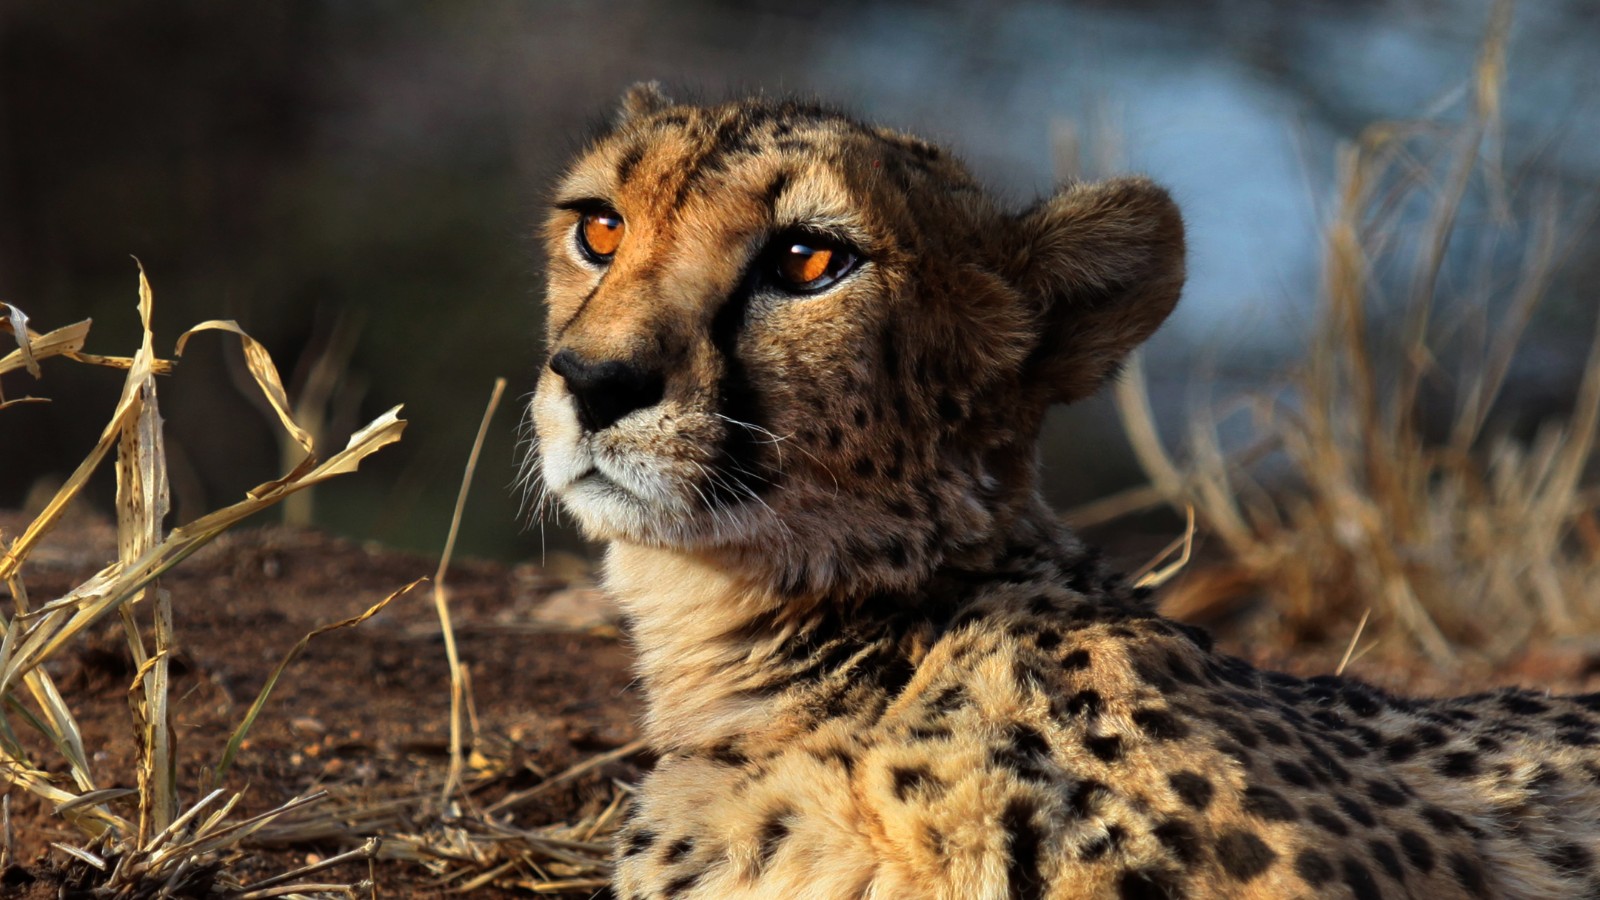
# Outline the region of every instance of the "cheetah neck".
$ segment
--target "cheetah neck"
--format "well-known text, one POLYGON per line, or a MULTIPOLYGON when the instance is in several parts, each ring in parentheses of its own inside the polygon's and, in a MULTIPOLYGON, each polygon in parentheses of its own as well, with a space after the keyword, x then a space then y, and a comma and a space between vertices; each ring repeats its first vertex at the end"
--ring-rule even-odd
POLYGON ((661 751, 713 744, 732 736, 767 729, 772 712, 770 701, 742 689, 742 683, 761 667, 761 636, 752 636, 747 624, 779 607, 780 601, 770 590, 740 577, 716 560, 686 552, 616 542, 609 546, 605 567, 605 587, 619 602, 630 623, 647 704, 644 726, 646 737, 661 751))
POLYGON ((839 684, 823 684, 846 660, 863 653, 881 667, 916 666, 931 636, 941 632, 959 605, 982 589, 981 572, 1012 572, 1017 566, 1046 567, 1038 572, 1049 581, 1089 554, 1052 518, 1026 516, 1012 519, 1007 533, 946 561, 948 568, 908 594, 833 599, 787 597, 734 560, 691 551, 645 546, 618 541, 608 547, 604 583, 629 620, 646 702, 644 736, 662 752, 708 747, 757 735, 774 740, 806 729, 795 711, 829 706, 825 699, 839 684))

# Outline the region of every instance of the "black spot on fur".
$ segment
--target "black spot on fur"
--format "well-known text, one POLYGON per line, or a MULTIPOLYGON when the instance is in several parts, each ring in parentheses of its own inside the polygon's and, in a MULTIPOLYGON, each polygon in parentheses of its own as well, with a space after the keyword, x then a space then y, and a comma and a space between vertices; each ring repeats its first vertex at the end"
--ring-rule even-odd
POLYGON ((1050 749, 1047 741, 1035 728, 1019 723, 1008 727, 1006 744, 991 751, 990 758, 992 764, 1008 769, 1020 778, 1038 782, 1048 782, 1053 779, 1048 764, 1050 757, 1050 749))
POLYGON ((1245 811, 1267 821, 1293 822, 1299 820, 1299 813, 1291 803, 1280 794, 1268 788, 1252 787, 1244 791, 1243 806, 1245 811))
POLYGON ((1202 811, 1208 807, 1214 795, 1214 789, 1209 778, 1196 772, 1185 770, 1169 775, 1169 784, 1183 803, 1198 811, 1202 811))
POLYGON ((1368 783, 1368 797, 1381 806, 1393 808, 1403 807, 1408 801, 1406 795, 1391 783, 1381 780, 1373 780, 1368 783))
POLYGON ((1309 787, 1313 785, 1313 780, 1309 772, 1301 766, 1289 760, 1279 760, 1274 765, 1274 769, 1286 782, 1299 787, 1309 787))
POLYGON ((1239 717, 1226 713, 1219 713, 1213 715, 1213 721, 1219 726, 1236 742, 1246 748, 1254 749, 1260 745, 1259 737, 1246 721, 1239 717))
POLYGON ((1007 871, 1010 899, 1015 900, 1042 900, 1046 886, 1040 867, 1042 836, 1033 822, 1034 808, 1028 801, 1019 798, 1011 801, 1002 814, 1001 825, 1007 837, 1008 864, 1007 871))
POLYGON ((1325 807, 1317 806, 1312 806, 1307 809, 1307 817, 1319 827, 1332 834, 1343 837, 1349 834, 1350 830, 1346 822, 1335 813, 1325 807))
POLYGON ((790 174, 785 170, 777 173, 763 192, 763 200, 766 207, 771 209, 787 187, 790 181, 790 174))
POLYGON ((1091 661, 1090 653, 1087 649, 1079 648, 1068 653, 1062 660, 1062 668, 1067 671, 1077 671, 1089 668, 1091 661))
POLYGON ((627 183, 634 169, 641 160, 645 152, 646 147, 644 142, 640 141, 629 146, 616 165, 615 174, 618 184, 627 183))
POLYGON ((1364 718, 1374 716, 1381 711, 1382 705, 1376 697, 1363 686, 1351 684, 1346 686, 1339 694, 1339 700, 1355 714, 1364 718))
POLYGON ((1381 734, 1374 729, 1363 725, 1352 724, 1349 729, 1350 733, 1370 751, 1380 748, 1383 742, 1381 734))
POLYGON ((1263 874, 1277 860, 1277 855, 1262 839, 1252 832, 1243 830, 1233 830, 1220 835, 1216 847, 1216 855, 1224 870, 1236 880, 1247 882, 1263 874))
POLYGON ((1366 806, 1353 798, 1340 795, 1335 798, 1336 802, 1347 817, 1366 827, 1373 827, 1377 824, 1376 819, 1366 806))
POLYGON ((851 752, 843 747, 834 747, 816 754, 818 760, 825 763, 830 762, 838 763, 848 774, 853 772, 855 761, 851 752))
POLYGON ((1095 690, 1085 690, 1076 693, 1066 699, 1063 705, 1063 709, 1068 716, 1089 715, 1096 715, 1100 712, 1102 705, 1101 695, 1095 690))
POLYGON ((1099 736, 1085 735, 1083 742, 1084 747, 1097 758, 1104 762, 1114 762, 1120 759, 1123 753, 1123 745, 1122 738, 1118 735, 1099 736))
POLYGON ((1550 707, 1545 703, 1535 699, 1530 695, 1520 692, 1508 692, 1500 697, 1500 705, 1509 712, 1520 715, 1537 715, 1548 711, 1550 707))
POLYGON ((1440 728, 1431 725, 1418 728, 1414 734, 1415 741, 1419 747, 1426 749, 1436 748, 1447 742, 1448 737, 1440 728))
POLYGON ((790 830, 784 819, 789 815, 789 810, 782 810, 770 816, 760 829, 758 838, 759 854, 759 866, 763 868, 770 863, 779 850, 782 842, 789 836, 790 830))
POLYGON ((1314 776, 1320 776, 1325 780, 1330 779, 1341 784, 1348 784, 1351 779, 1350 772, 1342 765, 1316 740, 1309 735, 1302 733, 1301 738, 1309 758, 1310 768, 1314 776))
POLYGON ((1135 710, 1132 716, 1133 721, 1150 739, 1158 741, 1179 740, 1189 735, 1190 730, 1186 724, 1169 710, 1149 708, 1135 710))
POLYGON ((1502 745, 1501 741, 1495 740, 1488 735, 1478 735, 1478 737, 1472 738, 1472 744, 1475 748, 1482 749, 1483 753, 1499 753, 1502 749, 1506 749, 1506 745, 1502 745))
POLYGON ((1312 887, 1321 887, 1331 881, 1334 876, 1333 866, 1327 859, 1315 850, 1306 849, 1301 851, 1297 856, 1295 862, 1295 869, 1297 874, 1312 887))
POLYGON ((1258 720, 1256 726, 1261 735, 1272 744, 1280 746, 1288 745, 1292 740, 1290 733, 1275 722, 1263 720, 1258 720))
POLYGON ((1460 829, 1462 822, 1458 816, 1453 813, 1438 807, 1428 806, 1421 810, 1422 817, 1441 834, 1450 834, 1460 829))
POLYGON ((1587 875, 1594 862, 1592 853, 1577 843, 1565 843, 1551 849, 1541 856, 1551 866, 1564 872, 1587 875))
POLYGON ((1249 771, 1253 766, 1253 758, 1249 751, 1238 744, 1230 742, 1221 742, 1216 745, 1216 749, 1221 753, 1233 759, 1243 768, 1249 771))
POLYGON ((1347 855, 1341 862, 1341 868, 1344 880, 1351 890, 1354 900, 1381 900, 1382 895, 1371 872, 1361 862, 1347 855))
POLYGON ((1100 799, 1111 796, 1111 792, 1104 783, 1092 779, 1086 779, 1075 784, 1068 795, 1068 804, 1073 813, 1079 817, 1087 817, 1093 813, 1100 799))
POLYGON ((1325 735, 1324 740, 1334 748, 1336 752, 1347 759, 1358 759, 1366 756, 1371 752, 1358 743, 1340 735, 1325 735))
POLYGON ((914 795, 924 799, 933 799, 942 794, 945 789, 944 783, 927 768, 920 766, 895 767, 890 770, 894 794, 897 800, 904 802, 914 795))
POLYGON ((1191 685, 1198 685, 1203 683, 1201 676, 1184 660, 1178 654, 1169 652, 1166 657, 1167 667, 1173 678, 1183 683, 1191 685))
POLYGON ((1192 867, 1203 858, 1205 850, 1204 845, 1192 825, 1180 819, 1169 819, 1157 825, 1151 833, 1186 867, 1192 867))
POLYGON ((1558 732, 1556 736, 1559 741, 1570 746, 1579 747, 1591 747, 1600 745, 1600 738, 1592 732, 1567 729, 1558 732))
POLYGON ((1450 867, 1457 881, 1463 888, 1474 896, 1486 898, 1490 896, 1486 879, 1481 867, 1476 861, 1461 853, 1453 853, 1449 859, 1450 867))
POLYGON ((1412 867, 1424 874, 1431 872, 1435 864, 1435 857, 1431 844, 1423 837, 1414 831, 1408 830, 1402 830, 1399 834, 1401 847, 1412 867))
POLYGON ((1445 776, 1455 778, 1466 778, 1476 775, 1479 770, 1479 760, 1478 755, 1470 751, 1456 751, 1446 754, 1436 765, 1436 771, 1445 776))
POLYGON ((1169 873, 1150 870, 1131 870, 1123 872, 1118 881, 1118 900, 1183 900, 1186 895, 1180 884, 1175 881, 1169 873))
POLYGON ((1401 737, 1393 739, 1387 746, 1384 752, 1385 758, 1392 762, 1402 762, 1410 759, 1415 756, 1418 751, 1417 744, 1408 738, 1401 737))
POLYGON ((648 850, 658 838, 654 832, 647 830, 640 830, 627 837, 624 844, 624 855, 629 856, 637 855, 648 850))
POLYGON ((1110 825, 1104 834, 1098 836, 1083 847, 1080 852, 1080 858, 1085 861, 1094 861, 1100 859, 1119 846, 1126 839, 1126 830, 1120 825, 1110 825))
POLYGON ((935 696, 930 705, 931 712, 940 715, 945 715, 970 705, 970 699, 963 685, 952 685, 941 690, 939 694, 935 696))
POLYGON ((1405 874, 1397 855, 1390 844, 1374 839, 1368 842, 1368 847, 1374 860, 1392 878, 1398 881, 1404 881, 1405 874))
POLYGON ((1592 719, 1576 713, 1568 712, 1555 717, 1551 720, 1556 724, 1563 727, 1584 730, 1593 730, 1595 725, 1592 719))
POLYGON ((682 837, 667 847, 663 855, 664 864, 671 865, 680 861, 691 853, 694 847, 694 841, 692 837, 682 837))

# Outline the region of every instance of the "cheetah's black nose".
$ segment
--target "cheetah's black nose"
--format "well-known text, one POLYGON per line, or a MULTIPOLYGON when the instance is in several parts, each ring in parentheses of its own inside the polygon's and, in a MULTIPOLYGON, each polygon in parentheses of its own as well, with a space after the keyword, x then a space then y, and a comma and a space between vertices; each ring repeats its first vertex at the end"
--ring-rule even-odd
POLYGON ((580 424, 591 433, 605 430, 630 412, 654 406, 662 399, 665 381, 660 371, 641 367, 632 362, 620 360, 586 361, 571 349, 564 349, 554 354, 549 363, 550 368, 563 378, 575 401, 580 424))

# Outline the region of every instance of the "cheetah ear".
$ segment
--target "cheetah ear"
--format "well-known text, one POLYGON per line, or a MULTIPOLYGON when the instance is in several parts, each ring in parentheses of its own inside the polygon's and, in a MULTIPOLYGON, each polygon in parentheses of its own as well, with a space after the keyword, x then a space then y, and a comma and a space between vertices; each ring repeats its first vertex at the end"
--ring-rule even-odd
POLYGON ((672 102, 663 91, 659 81, 637 82, 624 92, 616 117, 619 123, 635 118, 650 115, 670 107, 672 102))
POLYGON ((1024 383, 1041 389, 1043 402, 1071 402, 1089 395, 1114 373, 1130 351, 1153 333, 1176 304, 1185 276, 1184 234, 1180 212, 1165 190, 1142 178, 1124 178, 1101 183, 1068 185, 1017 218, 1021 238, 1015 280, 1030 302, 1037 304, 1043 335, 1024 364, 1024 383))

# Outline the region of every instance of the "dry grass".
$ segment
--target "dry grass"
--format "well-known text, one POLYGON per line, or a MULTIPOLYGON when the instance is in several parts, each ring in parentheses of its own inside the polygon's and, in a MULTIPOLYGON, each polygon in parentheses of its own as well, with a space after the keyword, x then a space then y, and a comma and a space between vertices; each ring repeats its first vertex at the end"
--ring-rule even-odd
MULTIPOLYGON (((235 333, 243 344, 248 370, 303 455, 285 476, 252 489, 244 500, 166 532, 163 524, 169 509, 167 464, 154 376, 171 370, 171 362, 156 357, 150 325, 154 298, 141 268, 138 309, 142 328, 141 346, 131 358, 98 357, 81 352, 91 323, 81 322, 44 334, 33 333, 20 309, 4 304, 0 329, 11 335, 18 348, 0 359, 0 373, 24 367, 37 379, 41 360, 57 357, 127 370, 119 401, 94 448, 19 537, 0 544, 0 580, 8 586, 14 607, 0 621, 0 777, 55 804, 55 812, 83 832, 84 844, 55 846, 72 859, 66 888, 94 898, 156 898, 200 891, 239 899, 289 896, 353 896, 355 886, 304 880, 331 862, 247 884, 231 876, 231 865, 241 857, 241 843, 281 817, 298 814, 324 799, 321 795, 302 797, 249 819, 231 816, 241 797, 218 789, 184 809, 176 788, 168 674, 174 612, 172 598, 160 585, 161 575, 241 520, 323 480, 355 470, 363 458, 399 438, 404 425, 394 408, 355 433, 345 448, 320 461, 310 435, 293 420, 277 370, 264 349, 232 322, 206 321, 180 336, 177 354, 198 331, 219 330, 235 333), (71 710, 44 666, 87 629, 114 614, 119 618, 137 671, 128 693, 141 754, 135 789, 103 789, 71 710), (31 551, 59 520, 115 445, 118 559, 66 594, 34 608, 26 589, 23 568, 31 551), (19 722, 40 732, 65 761, 72 783, 63 785, 30 758, 15 728, 19 722), (118 816, 111 803, 136 794, 138 821, 118 816)), ((218 768, 219 779, 278 678, 275 673, 237 729, 218 768)), ((398 593, 367 612, 369 617, 398 593)), ((331 627, 357 624, 364 616, 331 627)))
MULTIPOLYGON (((299 424, 306 403, 292 404, 265 349, 231 322, 204 322, 179 338, 178 355, 195 332, 230 331, 241 339, 247 372, 282 425, 289 473, 250 492, 245 500, 167 532, 161 526, 168 512, 167 470, 154 376, 172 371, 172 363, 155 356, 149 324, 153 298, 141 270, 139 306, 143 343, 134 357, 102 357, 82 352, 90 323, 82 322, 43 334, 32 332, 22 310, 0 303, 0 330, 11 335, 18 348, 0 359, 0 373, 24 368, 38 378, 41 362, 55 357, 127 370, 122 396, 94 449, 25 531, 9 544, 0 535, 0 577, 9 587, 16 607, 0 621, 0 777, 53 803, 56 812, 85 835, 79 844, 55 844, 67 858, 65 888, 93 898, 156 898, 198 891, 221 897, 366 896, 372 884, 324 883, 311 876, 351 860, 402 859, 435 873, 437 887, 463 891, 488 884, 545 894, 593 892, 609 882, 609 839, 629 804, 629 790, 619 783, 605 809, 580 821, 530 829, 513 825, 514 810, 610 762, 636 755, 644 748, 637 742, 591 758, 519 792, 505 787, 524 772, 515 747, 480 736, 472 710, 468 670, 457 654, 444 579, 478 455, 505 382, 497 383, 467 464, 434 588, 451 674, 451 764, 443 771, 422 770, 411 787, 383 797, 343 787, 313 793, 247 819, 233 815, 242 797, 220 789, 226 775, 283 673, 312 640, 331 630, 359 625, 416 584, 406 585, 359 616, 314 630, 286 653, 241 720, 213 768, 212 792, 184 809, 176 789, 167 675, 174 612, 172 599, 160 586, 160 575, 237 522, 337 474, 353 471, 362 458, 398 438, 404 425, 393 410, 356 432, 345 449, 318 463, 314 431, 299 424), (59 693, 43 665, 91 626, 111 615, 119 616, 138 672, 129 691, 142 753, 136 789, 102 789, 66 699, 59 693), (22 570, 32 548, 55 525, 114 446, 116 454, 119 559, 79 587, 34 609, 29 601, 22 570), (254 848, 332 842, 351 849, 304 867, 249 883, 230 875, 254 848), (72 784, 61 784, 28 756, 13 723, 39 730, 65 762, 72 784), (139 820, 126 820, 112 805, 136 795, 139 820)), ((0 406, 40 399, 0 397, 0 406)))
POLYGON ((630 788, 618 783, 605 809, 577 821, 535 828, 520 828, 513 823, 513 811, 604 765, 637 755, 645 749, 642 740, 599 754, 524 789, 507 792, 506 787, 522 773, 514 746, 485 739, 472 712, 468 666, 461 660, 451 620, 446 575, 480 451, 506 382, 500 378, 495 384, 467 462, 444 549, 434 581, 433 594, 449 665, 451 706, 449 764, 444 772, 424 771, 410 790, 376 798, 366 788, 333 788, 328 803, 299 815, 284 817, 256 838, 263 843, 298 844, 329 841, 349 846, 380 837, 375 857, 411 862, 435 874, 434 887, 458 893, 489 885, 541 894, 586 894, 607 886, 610 879, 610 837, 622 821, 630 799, 630 788))
POLYGON ((1339 155, 1339 189, 1326 233, 1322 292, 1309 348, 1274 388, 1230 407, 1249 412, 1245 451, 1226 451, 1218 426, 1224 415, 1202 406, 1192 418, 1182 463, 1173 461, 1158 438, 1138 366, 1117 389, 1118 407, 1152 487, 1105 509, 1114 514, 1158 496, 1177 507, 1192 506, 1231 559, 1228 571, 1178 587, 1175 607, 1207 605, 1195 592, 1252 590, 1269 596, 1292 638, 1323 637, 1372 611, 1372 631, 1404 637, 1388 645, 1420 649, 1435 663, 1451 664, 1465 650, 1501 657, 1532 639, 1600 625, 1591 597, 1600 596, 1600 537, 1594 517, 1598 489, 1586 476, 1600 418, 1600 332, 1596 336, 1572 409, 1564 421, 1546 422, 1529 442, 1493 432, 1488 425, 1533 312, 1547 292, 1564 250, 1555 203, 1541 203, 1530 221, 1517 221, 1498 164, 1500 100, 1509 5, 1501 4, 1489 29, 1472 84, 1463 91, 1463 121, 1380 122, 1339 155), (1442 273, 1460 266, 1470 254, 1471 284, 1452 297, 1442 273), (1492 221, 1467 235, 1462 214, 1474 197, 1492 221), (1441 384, 1454 405, 1446 417, 1428 406, 1441 384), (1513 251, 1521 257, 1508 280, 1503 262, 1513 251), (1476 251, 1459 246, 1482 237, 1476 251))
POLYGON ((607 764, 635 756, 645 748, 640 740, 585 760, 526 789, 502 795, 490 803, 479 798, 498 791, 520 773, 512 748, 477 742, 467 755, 463 772, 451 795, 443 795, 453 774, 430 771, 410 792, 376 800, 367 791, 335 789, 328 802, 301 815, 285 817, 255 838, 265 845, 333 842, 351 846, 378 835, 377 858, 409 861, 435 874, 433 886, 454 892, 490 885, 542 894, 588 894, 609 884, 611 836, 621 824, 631 800, 631 787, 615 782, 610 802, 601 811, 574 821, 527 829, 513 824, 513 811, 607 764))

